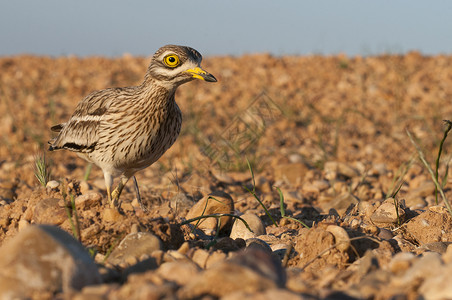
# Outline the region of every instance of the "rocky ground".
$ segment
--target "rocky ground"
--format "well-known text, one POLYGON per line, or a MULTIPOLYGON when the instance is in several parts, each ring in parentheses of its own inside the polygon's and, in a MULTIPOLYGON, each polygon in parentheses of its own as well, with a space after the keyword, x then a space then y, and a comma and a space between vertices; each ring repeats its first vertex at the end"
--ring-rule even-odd
MULTIPOLYGON (((441 196, 435 197, 435 185, 408 135, 408 130, 433 170, 445 128, 443 120, 452 118, 452 56, 426 57, 414 52, 403 55, 387 55, 374 57, 245 55, 240 57, 206 57, 202 66, 217 77, 219 83, 211 84, 199 81, 182 86, 175 96, 184 116, 182 132, 177 142, 157 163, 137 174, 145 211, 137 203, 132 181, 125 187, 120 213, 107 204, 102 172, 68 151, 46 152, 46 142, 52 137, 49 127, 69 118, 77 103, 91 91, 108 87, 140 84, 150 58, 125 56, 115 59, 101 58, 15 56, 0 58, 0 295, 6 299, 26 298, 41 299, 246 299, 452 299, 452 286, 449 279, 452 272, 452 219, 441 196), (35 161, 44 155, 50 175, 49 182, 43 187, 36 178, 35 161), (189 224, 185 220, 208 215, 189 224)), ((452 198, 448 173, 451 142, 446 139, 439 165, 439 177, 447 199, 452 198)))

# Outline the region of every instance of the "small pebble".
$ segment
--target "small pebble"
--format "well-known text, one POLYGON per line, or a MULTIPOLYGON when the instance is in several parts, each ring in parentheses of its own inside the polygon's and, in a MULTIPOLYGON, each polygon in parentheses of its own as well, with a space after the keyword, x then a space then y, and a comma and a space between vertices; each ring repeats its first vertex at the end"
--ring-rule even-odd
POLYGON ((391 230, 389 230, 385 228, 379 228, 379 232, 378 237, 382 238, 380 239, 388 240, 393 238, 394 236, 391 230))
POLYGON ((55 189, 59 187, 60 183, 58 181, 52 180, 50 181, 48 181, 46 185, 47 188, 55 189))
POLYGON ((339 226, 335 225, 331 225, 327 226, 326 231, 332 233, 335 238, 336 246, 338 250, 343 252, 347 251, 350 246, 351 243, 348 234, 345 229, 339 226))

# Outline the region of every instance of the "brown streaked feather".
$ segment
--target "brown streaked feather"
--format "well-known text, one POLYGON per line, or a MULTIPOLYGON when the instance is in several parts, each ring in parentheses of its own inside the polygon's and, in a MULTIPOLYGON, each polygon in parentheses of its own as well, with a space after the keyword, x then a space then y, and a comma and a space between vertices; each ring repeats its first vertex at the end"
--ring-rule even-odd
POLYGON ((120 92, 121 88, 112 88, 94 92, 85 97, 77 106, 75 111, 71 118, 65 123, 57 125, 51 128, 57 130, 60 134, 54 139, 50 141, 51 147, 53 149, 67 149, 76 152, 92 152, 98 139, 98 129, 101 124, 102 117, 108 115, 108 111, 111 104, 117 97, 120 92))
POLYGON ((95 150, 95 145, 96 147, 97 143, 94 143, 90 145, 80 145, 72 143, 66 143, 62 148, 69 150, 75 151, 76 152, 89 153, 95 150))
POLYGON ((65 124, 66 123, 62 123, 62 124, 55 125, 50 128, 51 131, 55 132, 59 132, 61 131, 65 124))

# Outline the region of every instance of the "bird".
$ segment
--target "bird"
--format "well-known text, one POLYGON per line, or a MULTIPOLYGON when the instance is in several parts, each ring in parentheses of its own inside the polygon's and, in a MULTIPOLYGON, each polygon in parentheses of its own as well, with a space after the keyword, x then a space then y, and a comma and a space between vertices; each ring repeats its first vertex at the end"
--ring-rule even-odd
POLYGON ((143 209, 135 173, 153 164, 174 144, 181 130, 182 114, 175 100, 175 92, 180 85, 198 79, 208 82, 217 82, 216 78, 201 67, 202 55, 196 50, 190 47, 175 45, 167 45, 158 49, 153 56, 145 74, 143 82, 137 86, 117 88, 109 88, 92 92, 79 102, 74 112, 68 121, 51 127, 51 131, 58 132, 57 136, 48 141, 50 151, 62 149, 73 151, 79 156, 96 165, 103 171, 108 201, 112 207, 120 208, 119 198, 124 187, 130 178, 133 177, 138 202, 143 209), (116 188, 112 190, 114 179, 120 177, 119 183, 116 188))

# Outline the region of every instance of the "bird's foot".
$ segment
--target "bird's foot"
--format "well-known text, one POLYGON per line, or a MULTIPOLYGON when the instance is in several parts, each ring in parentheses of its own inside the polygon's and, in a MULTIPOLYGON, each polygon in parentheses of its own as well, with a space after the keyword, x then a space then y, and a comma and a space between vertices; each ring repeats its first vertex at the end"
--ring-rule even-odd
POLYGON ((117 188, 113 190, 111 194, 111 199, 110 206, 113 208, 119 208, 119 200, 120 192, 118 188, 117 188))
POLYGON ((137 200, 143 212, 148 212, 147 208, 143 205, 140 193, 138 186, 138 184, 135 176, 133 176, 134 185, 136 193, 137 200))

